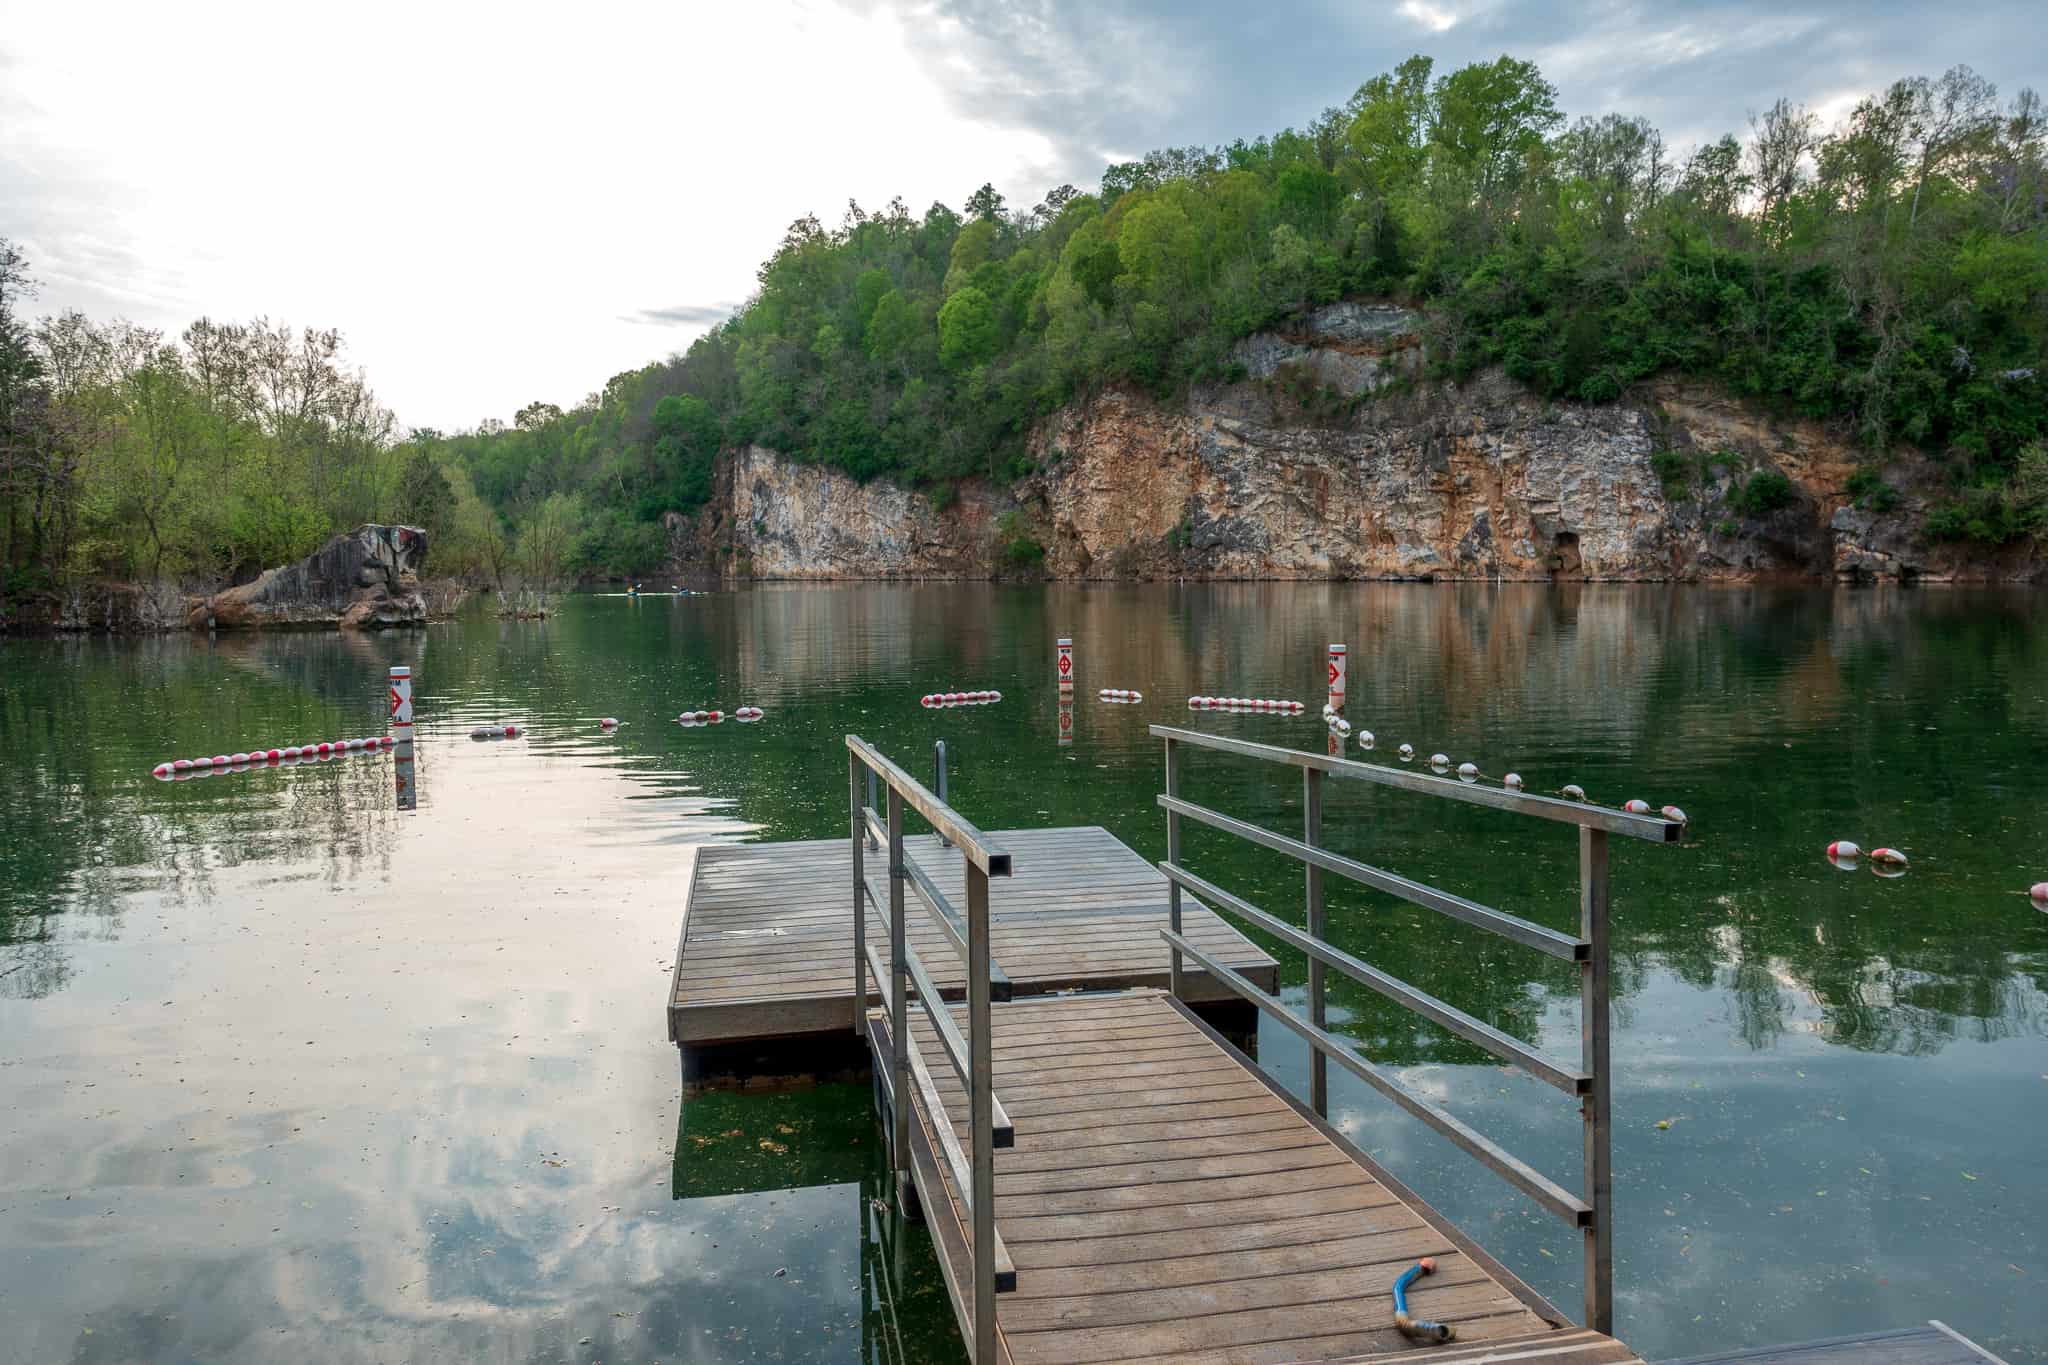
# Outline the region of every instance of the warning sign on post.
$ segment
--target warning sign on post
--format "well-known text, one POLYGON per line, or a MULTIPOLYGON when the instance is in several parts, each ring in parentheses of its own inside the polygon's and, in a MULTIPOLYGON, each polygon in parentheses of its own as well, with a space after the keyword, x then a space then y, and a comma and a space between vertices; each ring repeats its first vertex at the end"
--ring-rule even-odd
POLYGON ((1060 688, 1071 688, 1074 684, 1073 644, 1071 638, 1060 638, 1057 642, 1057 681, 1060 688))

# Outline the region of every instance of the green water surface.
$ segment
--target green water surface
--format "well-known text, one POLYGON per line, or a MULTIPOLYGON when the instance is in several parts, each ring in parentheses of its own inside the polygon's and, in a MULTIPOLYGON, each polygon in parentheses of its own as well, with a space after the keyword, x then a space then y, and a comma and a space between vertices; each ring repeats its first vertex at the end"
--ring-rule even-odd
MULTIPOLYGON (((2048 875, 2048 610, 2025 594, 1699 588, 1253 585, 767 588, 686 598, 578 597, 546 623, 471 619, 413 634, 0 641, 0 1360, 953 1360, 960 1350, 925 1233, 891 1217, 864 1085, 683 1099, 661 1012, 693 850, 711 841, 842 835, 848 731, 927 772, 934 739, 949 742, 953 801, 982 827, 1099 823, 1152 859, 1164 855, 1157 722, 1319 749, 1323 645, 1351 646, 1350 718, 1379 735, 1378 762, 1403 740, 1530 784, 1683 806, 1693 824, 1679 847, 1616 842, 1614 880, 1618 1332, 1649 1359, 1943 1319, 2013 1361, 2048 1361, 2048 918, 2024 894, 2048 875), (385 668, 398 661, 418 672, 417 809, 401 810, 385 755, 163 783, 148 774, 159 760, 383 732, 385 668), (1192 692, 1304 699, 1305 717, 1189 715, 1192 692), (1821 850, 1838 837, 1909 852, 1904 877, 1830 867, 1821 850), (1064 732, 1051 667, 1055 636, 1075 638, 1081 691, 1064 732), (678 710, 763 705, 761 723, 678 728, 678 710), (1000 687, 1000 705, 929 712, 920 692, 1000 687), (510 742, 467 738, 491 719, 526 727, 510 742), (1142 705, 1099 703, 1096 687, 1140 688, 1142 705)), ((1336 849, 1560 928, 1576 925, 1576 848, 1567 829, 1344 782, 1328 787, 1324 837, 1336 849)), ((1577 1052, 1575 977, 1535 954, 1331 878, 1330 935, 1350 950, 1560 1056, 1577 1052)), ((1331 1019, 1362 1051, 1568 1186, 1577 1186, 1579 1127, 1570 1101, 1346 982, 1335 984, 1331 1019)), ((1578 1304, 1578 1245, 1565 1228, 1346 1075, 1334 1074, 1333 1121, 1533 1284, 1568 1309, 1578 1304)), ((1201 752, 1188 758, 1189 796, 1284 831, 1302 819, 1296 773, 1201 752)), ((1187 847, 1193 869, 1298 921, 1300 868, 1204 830, 1187 847)), ((1308 1068, 1298 1040, 1267 1028, 1260 1059, 1299 1090, 1308 1068)), ((1302 959, 1280 950, 1288 999, 1301 1001, 1302 959)))

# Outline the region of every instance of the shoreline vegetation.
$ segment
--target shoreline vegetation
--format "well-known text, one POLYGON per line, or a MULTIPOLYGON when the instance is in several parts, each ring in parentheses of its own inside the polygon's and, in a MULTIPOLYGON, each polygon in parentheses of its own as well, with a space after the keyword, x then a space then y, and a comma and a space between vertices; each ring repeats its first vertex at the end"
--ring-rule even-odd
POLYGON ((1746 131, 1679 151, 1640 117, 1568 117, 1536 66, 1507 56, 1444 73, 1415 56, 1300 128, 1217 147, 1168 148, 1107 169, 1093 192, 1064 184, 1023 210, 985 184, 959 208, 849 205, 836 229, 803 216, 760 268, 754 296, 680 355, 620 374, 573 408, 538 402, 459 434, 402 426, 349 361, 339 331, 200 319, 179 334, 69 312, 31 322, 32 262, 0 240, 0 629, 32 623, 68 594, 125 583, 150 602, 213 591, 306 555, 339 530, 371 520, 426 528, 433 573, 508 597, 667 571, 671 522, 711 503, 720 455, 750 445, 867 480, 885 476, 947 506, 963 478, 1006 484, 1034 473, 1032 434, 1063 408, 1119 386, 1171 402, 1201 385, 1243 381, 1235 343, 1332 300, 1384 297, 1423 311, 1430 382, 1456 383, 1496 367, 1547 400, 1609 403, 1658 374, 1699 376, 1769 410, 1828 421, 1868 453, 1860 495, 1883 510, 1883 452, 1911 445, 1938 459, 1950 485, 1919 528, 1926 539, 1992 548, 2048 535, 2048 113, 2031 89, 2005 97, 1964 66, 1872 93, 1832 128, 1785 99, 1749 119, 1746 131))

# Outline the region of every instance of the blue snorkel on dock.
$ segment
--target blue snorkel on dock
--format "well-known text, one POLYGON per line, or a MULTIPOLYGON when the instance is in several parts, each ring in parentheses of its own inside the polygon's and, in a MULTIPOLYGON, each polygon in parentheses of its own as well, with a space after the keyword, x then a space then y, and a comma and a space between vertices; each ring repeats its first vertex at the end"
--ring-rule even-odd
POLYGON ((1442 1343, 1454 1340, 1455 1328, 1449 1325, 1426 1320, 1418 1321, 1410 1316, 1406 1293, 1408 1286, 1419 1277, 1433 1273, 1436 1268, 1434 1258, 1425 1257, 1402 1273, 1395 1283, 1392 1290, 1395 1309, 1395 1325, 1402 1334, 1418 1340, 1442 1343))

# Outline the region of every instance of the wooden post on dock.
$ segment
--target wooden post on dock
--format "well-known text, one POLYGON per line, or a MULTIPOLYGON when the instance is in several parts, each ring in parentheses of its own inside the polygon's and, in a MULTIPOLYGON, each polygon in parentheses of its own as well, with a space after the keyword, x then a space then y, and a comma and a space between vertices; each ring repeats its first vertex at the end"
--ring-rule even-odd
POLYGON ((856 755, 849 751, 849 785, 851 832, 853 898, 853 982, 852 1005, 855 1036, 866 1037, 866 932, 865 851, 868 840, 863 812, 861 775, 865 766, 856 755))
MULTIPOLYGON (((1304 767, 1304 843, 1312 848, 1319 847, 1323 821, 1323 771, 1312 767, 1304 767)), ((1320 942, 1324 936, 1324 899, 1321 867, 1312 861, 1305 861, 1306 927, 1309 935, 1320 942)), ((1320 1029, 1326 1027, 1325 988, 1325 965, 1321 959, 1312 955, 1308 959, 1308 1005, 1310 1022, 1320 1029)), ((1311 1048, 1310 1104, 1319 1116, 1328 1118, 1328 1058, 1321 1049, 1311 1048)))
POLYGON ((903 800, 892 782, 887 797, 889 900, 892 978, 890 983, 893 1105, 892 1163, 897 1175, 898 1208, 909 1213, 914 1197, 910 1164, 910 1087, 908 1015, 909 976, 906 961, 905 873, 903 843, 903 800))
POLYGON ((1592 1205, 1592 1221, 1583 1228, 1585 1327, 1611 1335, 1613 1330, 1612 1200, 1609 973, 1609 874, 1606 830, 1580 827, 1581 894, 1581 937, 1589 947, 1581 964, 1582 1070, 1592 1080, 1581 1100, 1583 1131, 1585 1199, 1592 1205))
MULTIPOLYGON (((1182 932, 1182 890, 1179 881, 1168 879, 1168 911, 1169 927, 1174 937, 1170 942, 1169 973, 1169 991, 1176 998, 1183 998, 1183 959, 1177 941, 1182 932)), ((1180 758, 1177 739, 1168 736, 1165 740, 1164 787, 1167 796, 1178 798, 1180 758)), ((1167 812, 1167 862, 1178 867, 1182 857, 1180 817, 1170 806, 1167 812)))

